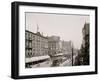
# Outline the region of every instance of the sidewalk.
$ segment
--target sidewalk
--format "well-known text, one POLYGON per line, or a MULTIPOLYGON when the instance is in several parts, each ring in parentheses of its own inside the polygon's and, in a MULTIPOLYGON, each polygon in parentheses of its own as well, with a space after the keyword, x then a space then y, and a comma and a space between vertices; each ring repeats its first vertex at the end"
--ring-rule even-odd
POLYGON ((50 57, 49 55, 43 55, 45 56, 40 56, 28 58, 25 58, 25 63, 27 63, 37 61, 47 59, 51 58, 50 57))

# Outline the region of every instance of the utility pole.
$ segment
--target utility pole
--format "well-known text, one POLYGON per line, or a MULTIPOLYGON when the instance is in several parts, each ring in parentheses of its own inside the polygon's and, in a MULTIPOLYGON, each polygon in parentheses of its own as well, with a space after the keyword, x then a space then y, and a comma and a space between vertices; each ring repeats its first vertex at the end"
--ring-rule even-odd
POLYGON ((73 65, 73 42, 72 44, 72 67, 73 65))

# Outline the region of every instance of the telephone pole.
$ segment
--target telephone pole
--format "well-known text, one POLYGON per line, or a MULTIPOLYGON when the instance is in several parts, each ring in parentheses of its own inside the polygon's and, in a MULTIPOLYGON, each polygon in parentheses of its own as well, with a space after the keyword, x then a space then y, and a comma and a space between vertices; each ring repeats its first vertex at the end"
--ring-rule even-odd
POLYGON ((71 42, 72 44, 72 50, 71 48, 72 54, 72 67, 73 65, 73 42, 71 42))

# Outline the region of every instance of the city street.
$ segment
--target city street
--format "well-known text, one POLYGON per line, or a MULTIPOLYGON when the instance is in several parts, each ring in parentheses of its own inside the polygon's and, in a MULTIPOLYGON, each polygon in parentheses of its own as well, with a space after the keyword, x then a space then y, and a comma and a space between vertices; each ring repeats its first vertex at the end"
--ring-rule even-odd
MULTIPOLYGON (((55 55, 51 57, 47 56, 43 56, 33 57, 30 59, 28 59, 30 60, 26 59, 28 65, 29 62, 31 62, 29 65, 30 68, 37 67, 51 67, 64 66, 72 66, 72 60, 70 55, 70 57, 69 59, 69 55, 64 55, 61 53, 57 54, 55 54, 55 55), (34 62, 32 62, 32 59, 33 59, 34 62)), ((73 58, 73 61, 75 61, 75 55, 73 58)))

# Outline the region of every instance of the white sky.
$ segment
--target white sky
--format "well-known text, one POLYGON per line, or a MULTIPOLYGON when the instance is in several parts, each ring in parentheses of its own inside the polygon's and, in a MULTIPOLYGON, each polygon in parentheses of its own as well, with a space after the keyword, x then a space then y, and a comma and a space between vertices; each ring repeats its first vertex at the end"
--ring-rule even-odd
POLYGON ((46 36, 48 35, 49 36, 53 35, 60 36, 61 41, 62 40, 69 41, 69 40, 73 41, 74 47, 76 48, 80 48, 82 41, 82 29, 84 26, 85 22, 89 22, 89 16, 81 15, 71 15, 65 14, 67 15, 59 14, 52 14, 36 13, 28 13, 27 11, 26 16, 26 30, 28 30, 35 33, 36 31, 37 33, 37 25, 38 23, 40 33, 44 32, 43 33, 43 35, 46 36))

